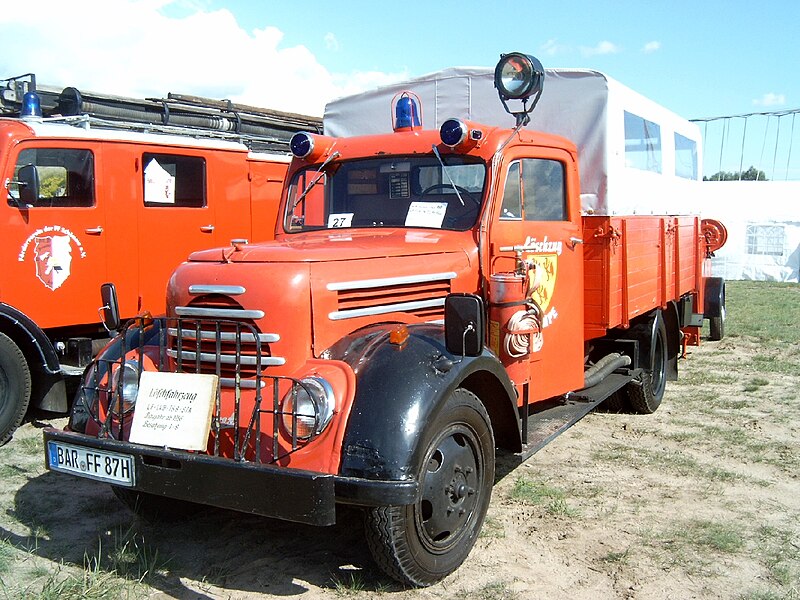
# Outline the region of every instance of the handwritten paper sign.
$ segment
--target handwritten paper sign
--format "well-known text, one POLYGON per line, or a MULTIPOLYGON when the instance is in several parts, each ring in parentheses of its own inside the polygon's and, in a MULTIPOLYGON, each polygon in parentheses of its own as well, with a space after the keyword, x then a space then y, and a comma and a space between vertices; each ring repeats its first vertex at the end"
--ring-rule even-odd
POLYGON ((418 227, 441 228, 448 204, 445 202, 411 202, 405 221, 405 226, 410 227, 418 227))
POLYGON ((144 371, 141 376, 130 437, 130 441, 147 445, 193 450, 204 450, 207 446, 212 414, 218 383, 217 375, 174 373, 144 371))

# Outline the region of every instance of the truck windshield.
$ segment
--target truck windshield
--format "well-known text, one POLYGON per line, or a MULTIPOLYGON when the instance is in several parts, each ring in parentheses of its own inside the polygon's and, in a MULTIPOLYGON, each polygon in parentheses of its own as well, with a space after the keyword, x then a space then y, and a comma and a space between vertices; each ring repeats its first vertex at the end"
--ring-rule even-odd
POLYGON ((290 186, 284 222, 286 232, 298 232, 323 229, 374 227, 410 227, 464 230, 471 228, 476 223, 484 193, 486 170, 485 164, 476 158, 458 155, 442 155, 442 164, 434 154, 425 155, 397 156, 338 162, 332 162, 321 169, 317 164, 295 174, 290 186))

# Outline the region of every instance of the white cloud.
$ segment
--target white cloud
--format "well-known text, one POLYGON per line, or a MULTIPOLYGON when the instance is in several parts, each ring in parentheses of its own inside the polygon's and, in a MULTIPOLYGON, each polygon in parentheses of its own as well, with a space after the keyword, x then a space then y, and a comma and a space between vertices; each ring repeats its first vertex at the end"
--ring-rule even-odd
POLYGON ((334 51, 338 51, 340 47, 339 43, 334 33, 328 32, 324 37, 325 46, 329 50, 334 51))
POLYGON ((649 54, 657 51, 661 49, 661 42, 657 41, 650 41, 645 44, 642 49, 642 52, 649 54))
POLYGON ((583 56, 588 57, 590 56, 616 54, 622 49, 617 45, 609 41, 602 41, 593 47, 581 47, 581 52, 583 56))
MULTIPOLYGON (((134 97, 164 97, 169 92, 192 94, 305 114, 321 115, 327 100, 406 78, 408 73, 356 72, 346 74, 330 73, 304 45, 285 46, 281 30, 270 26, 248 32, 243 29, 229 10, 204 11, 199 3, 185 0, 84 0, 80 10, 60 0, 39 0, 36 12, 21 2, 11 3, 0 12, 4 48, 24 48, 25 52, 5 52, 0 55, 0 72, 10 76, 34 71, 39 83, 134 97), (179 17, 167 16, 166 12, 184 15, 179 17)), ((325 37, 326 45, 339 44, 332 33, 325 37)))
POLYGON ((540 46, 541 54, 549 56, 554 56, 558 54, 561 54, 569 50, 568 46, 561 45, 556 42, 558 41, 554 39, 550 39, 540 46))
POLYGON ((786 98, 784 94, 776 94, 771 92, 769 93, 765 93, 761 98, 753 100, 753 104, 766 107, 771 107, 782 106, 786 104, 786 98))

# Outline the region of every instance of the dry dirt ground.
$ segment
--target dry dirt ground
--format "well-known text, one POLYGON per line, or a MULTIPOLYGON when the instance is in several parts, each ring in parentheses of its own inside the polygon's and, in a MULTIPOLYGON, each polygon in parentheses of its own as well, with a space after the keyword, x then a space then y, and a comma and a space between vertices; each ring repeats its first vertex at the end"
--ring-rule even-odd
MULTIPOLYGON (((796 345, 765 347, 746 337, 727 338, 720 343, 706 343, 681 362, 681 380, 670 383, 661 409, 648 417, 595 412, 514 470, 504 458, 482 534, 465 565, 438 585, 422 590, 404 590, 382 576, 373 565, 363 539, 359 512, 344 510, 336 527, 308 527, 210 509, 185 522, 153 525, 131 517, 106 486, 44 471, 40 423, 27 423, 0 452, 0 598, 168 598, 189 599, 301 597, 308 600, 345 597, 400 600, 437 598, 658 599, 800 599, 800 347, 796 345)), ((63 427, 64 419, 49 422, 63 427)))

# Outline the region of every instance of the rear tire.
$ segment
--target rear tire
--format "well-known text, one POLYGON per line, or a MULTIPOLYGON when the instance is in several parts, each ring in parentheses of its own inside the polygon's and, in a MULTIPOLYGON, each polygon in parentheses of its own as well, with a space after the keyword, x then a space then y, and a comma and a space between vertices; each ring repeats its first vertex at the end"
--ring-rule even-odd
POLYGON ((668 351, 666 329, 663 319, 659 313, 655 318, 655 322, 648 320, 646 327, 649 334, 639 339, 642 346, 641 354, 644 358, 644 367, 640 378, 630 383, 625 387, 631 412, 638 414, 652 414, 660 405, 666 388, 668 357, 668 351))
POLYGON ((710 314, 715 316, 709 316, 709 340, 714 341, 721 341, 724 337, 725 331, 726 309, 725 284, 724 279, 720 278, 708 278, 706 285, 706 314, 710 314))
POLYGON ((487 412, 477 397, 466 389, 456 389, 438 416, 428 429, 423 440, 424 451, 417 475, 420 486, 420 499, 413 505, 376 507, 366 511, 365 529, 368 545, 377 564, 390 576, 405 585, 426 586, 436 583, 458 568, 467 557, 478 536, 489 504, 494 477, 494 440, 487 412))
POLYGON ((9 441, 16 429, 21 423, 26 413, 30 401, 31 389, 31 374, 24 355, 12 339, 0 332, 0 447, 9 441))
POLYGON ((725 333, 726 310, 723 296, 723 301, 720 310, 720 316, 709 318, 709 325, 710 329, 709 336, 709 340, 714 341, 718 341, 723 340, 725 333))

